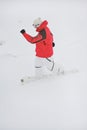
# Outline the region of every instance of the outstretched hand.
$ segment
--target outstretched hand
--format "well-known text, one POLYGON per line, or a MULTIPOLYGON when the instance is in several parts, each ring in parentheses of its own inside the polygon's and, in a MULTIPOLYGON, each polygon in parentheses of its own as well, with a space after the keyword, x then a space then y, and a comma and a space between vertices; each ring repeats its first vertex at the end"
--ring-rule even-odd
POLYGON ((19 32, 23 34, 24 32, 25 34, 25 30, 23 29, 19 32))

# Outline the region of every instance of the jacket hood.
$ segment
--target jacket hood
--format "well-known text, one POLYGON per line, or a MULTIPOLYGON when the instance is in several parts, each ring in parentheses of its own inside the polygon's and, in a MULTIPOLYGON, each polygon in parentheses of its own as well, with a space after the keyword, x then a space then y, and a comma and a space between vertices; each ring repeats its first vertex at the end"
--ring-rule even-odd
POLYGON ((48 22, 46 19, 45 22, 44 20, 36 30, 38 32, 39 32, 47 26, 48 22))

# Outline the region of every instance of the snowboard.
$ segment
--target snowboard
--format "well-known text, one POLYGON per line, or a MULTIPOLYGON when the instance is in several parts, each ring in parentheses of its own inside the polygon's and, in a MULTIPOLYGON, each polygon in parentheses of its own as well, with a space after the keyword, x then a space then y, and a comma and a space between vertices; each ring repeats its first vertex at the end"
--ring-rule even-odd
POLYGON ((29 83, 34 82, 45 79, 51 79, 49 78, 53 79, 53 77, 57 77, 62 75, 63 76, 71 74, 76 74, 74 73, 80 72, 76 69, 71 69, 73 70, 65 70, 61 72, 53 74, 51 74, 43 75, 42 77, 30 76, 25 76, 20 79, 21 84, 24 84, 22 85, 29 83))

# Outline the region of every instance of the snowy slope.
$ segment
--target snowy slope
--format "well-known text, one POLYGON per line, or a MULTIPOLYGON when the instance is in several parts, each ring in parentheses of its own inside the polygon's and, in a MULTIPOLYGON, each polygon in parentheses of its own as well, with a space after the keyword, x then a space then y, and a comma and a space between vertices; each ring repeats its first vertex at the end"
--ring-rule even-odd
POLYGON ((0 130, 4 129, 7 130, 11 129, 12 130, 17 129, 17 130, 21 129, 36 130, 63 130, 61 129, 68 130, 87 130, 87 1, 85 0, 69 0, 62 1, 56 0, 43 0, 45 1, 38 0, 34 1, 34 0, 1 0, 0 3, 0 130), (34 57, 35 53, 34 51, 35 47, 27 42, 20 34, 20 30, 23 28, 32 35, 35 35, 36 33, 32 25, 33 20, 38 17, 39 15, 43 19, 47 19, 49 23, 49 27, 50 27, 54 35, 56 46, 54 49, 54 58, 57 63, 63 64, 66 69, 69 68, 69 69, 76 68, 80 71, 78 72, 80 73, 63 76, 40 80, 40 81, 30 83, 23 86, 20 84, 19 80, 22 76, 29 75, 34 75, 34 57))

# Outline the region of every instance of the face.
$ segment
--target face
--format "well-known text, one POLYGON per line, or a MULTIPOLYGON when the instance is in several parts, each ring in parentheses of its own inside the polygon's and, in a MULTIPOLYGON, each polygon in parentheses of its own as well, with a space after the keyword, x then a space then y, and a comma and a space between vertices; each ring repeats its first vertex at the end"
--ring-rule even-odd
POLYGON ((39 26, 39 24, 35 24, 37 25, 33 24, 34 28, 40 27, 39 26))

